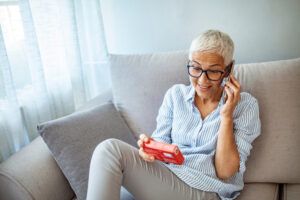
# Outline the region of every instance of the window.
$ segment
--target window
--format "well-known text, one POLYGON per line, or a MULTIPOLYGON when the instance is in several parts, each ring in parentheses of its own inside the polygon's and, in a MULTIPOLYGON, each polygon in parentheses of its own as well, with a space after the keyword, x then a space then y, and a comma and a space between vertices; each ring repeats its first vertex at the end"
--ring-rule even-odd
MULTIPOLYGON (((21 15, 18 3, 18 1, 6 1, 0 0, 0 24, 2 32, 5 51, 7 55, 13 80, 15 89, 19 91, 31 84, 31 80, 28 67, 25 55, 24 48, 24 33, 22 23, 21 15)), ((3 67, 0 71, 0 99, 5 98, 4 78, 3 67)))

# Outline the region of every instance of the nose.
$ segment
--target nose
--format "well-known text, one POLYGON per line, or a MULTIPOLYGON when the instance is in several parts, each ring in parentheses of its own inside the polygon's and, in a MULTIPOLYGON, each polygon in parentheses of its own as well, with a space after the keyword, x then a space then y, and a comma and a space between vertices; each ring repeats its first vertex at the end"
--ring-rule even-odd
POLYGON ((199 83, 203 83, 201 84, 209 82, 209 78, 208 80, 206 73, 203 72, 199 78, 198 76, 197 82, 199 83))

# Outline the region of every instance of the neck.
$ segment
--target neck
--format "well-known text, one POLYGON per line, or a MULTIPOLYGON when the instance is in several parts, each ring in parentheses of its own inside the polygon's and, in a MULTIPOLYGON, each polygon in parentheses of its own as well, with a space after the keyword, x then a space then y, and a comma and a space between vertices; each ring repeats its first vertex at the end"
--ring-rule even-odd
POLYGON ((222 96, 223 91, 223 87, 220 87, 220 88, 215 96, 211 98, 203 98, 199 97, 196 93, 195 96, 196 94, 195 98, 195 102, 200 104, 203 105, 218 103, 220 100, 222 96))

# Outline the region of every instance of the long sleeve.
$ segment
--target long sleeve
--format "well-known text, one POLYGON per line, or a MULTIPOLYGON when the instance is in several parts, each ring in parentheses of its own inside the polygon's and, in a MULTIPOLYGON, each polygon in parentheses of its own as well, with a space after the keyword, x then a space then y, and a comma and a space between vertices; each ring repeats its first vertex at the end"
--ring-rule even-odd
POLYGON ((173 109, 172 92, 172 88, 171 88, 169 89, 168 89, 165 95, 161 106, 159 110, 158 115, 156 119, 157 125, 155 130, 152 134, 152 138, 153 138, 156 140, 168 143, 172 143, 171 132, 172 128, 173 114, 173 109))
POLYGON ((250 154, 250 150, 252 149, 252 142, 260 135, 261 129, 261 125, 259 117, 259 109, 257 101, 254 97, 248 105, 237 114, 240 116, 235 117, 234 122, 234 130, 235 138, 238 150, 240 157, 240 164, 239 173, 243 173, 246 169, 246 168, 245 164, 247 159, 250 154))
POLYGON ((185 158, 184 164, 179 166, 177 165, 164 163, 173 173, 190 186, 201 190, 208 191, 217 192, 221 199, 233 199, 237 197, 244 186, 243 176, 246 169, 245 164, 252 148, 253 141, 260 135, 261 129, 261 123, 259 117, 259 109, 257 100, 250 94, 246 92, 242 92, 240 101, 236 107, 233 116, 233 131, 240 159, 240 166, 239 171, 229 179, 225 181, 217 177, 214 162, 215 152, 218 136, 218 132, 221 120, 220 111, 223 101, 219 101, 219 106, 214 110, 212 114, 204 120, 201 120, 198 112, 193 109, 192 105, 196 92, 192 85, 187 86, 183 84, 176 84, 166 92, 161 106, 156 119, 157 126, 152 135, 154 139, 168 143, 173 143, 178 145, 185 158))

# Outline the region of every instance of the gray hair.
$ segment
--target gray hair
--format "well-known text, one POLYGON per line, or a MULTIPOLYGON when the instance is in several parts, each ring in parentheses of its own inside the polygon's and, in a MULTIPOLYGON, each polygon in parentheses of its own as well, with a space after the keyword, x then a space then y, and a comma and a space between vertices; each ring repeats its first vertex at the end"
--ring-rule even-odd
POLYGON ((191 61, 192 57, 192 53, 196 51, 203 51, 217 53, 223 57, 225 66, 227 66, 232 61, 233 57, 234 48, 234 44, 232 40, 229 35, 223 32, 216 30, 207 30, 192 41, 189 51, 189 58, 191 61))

